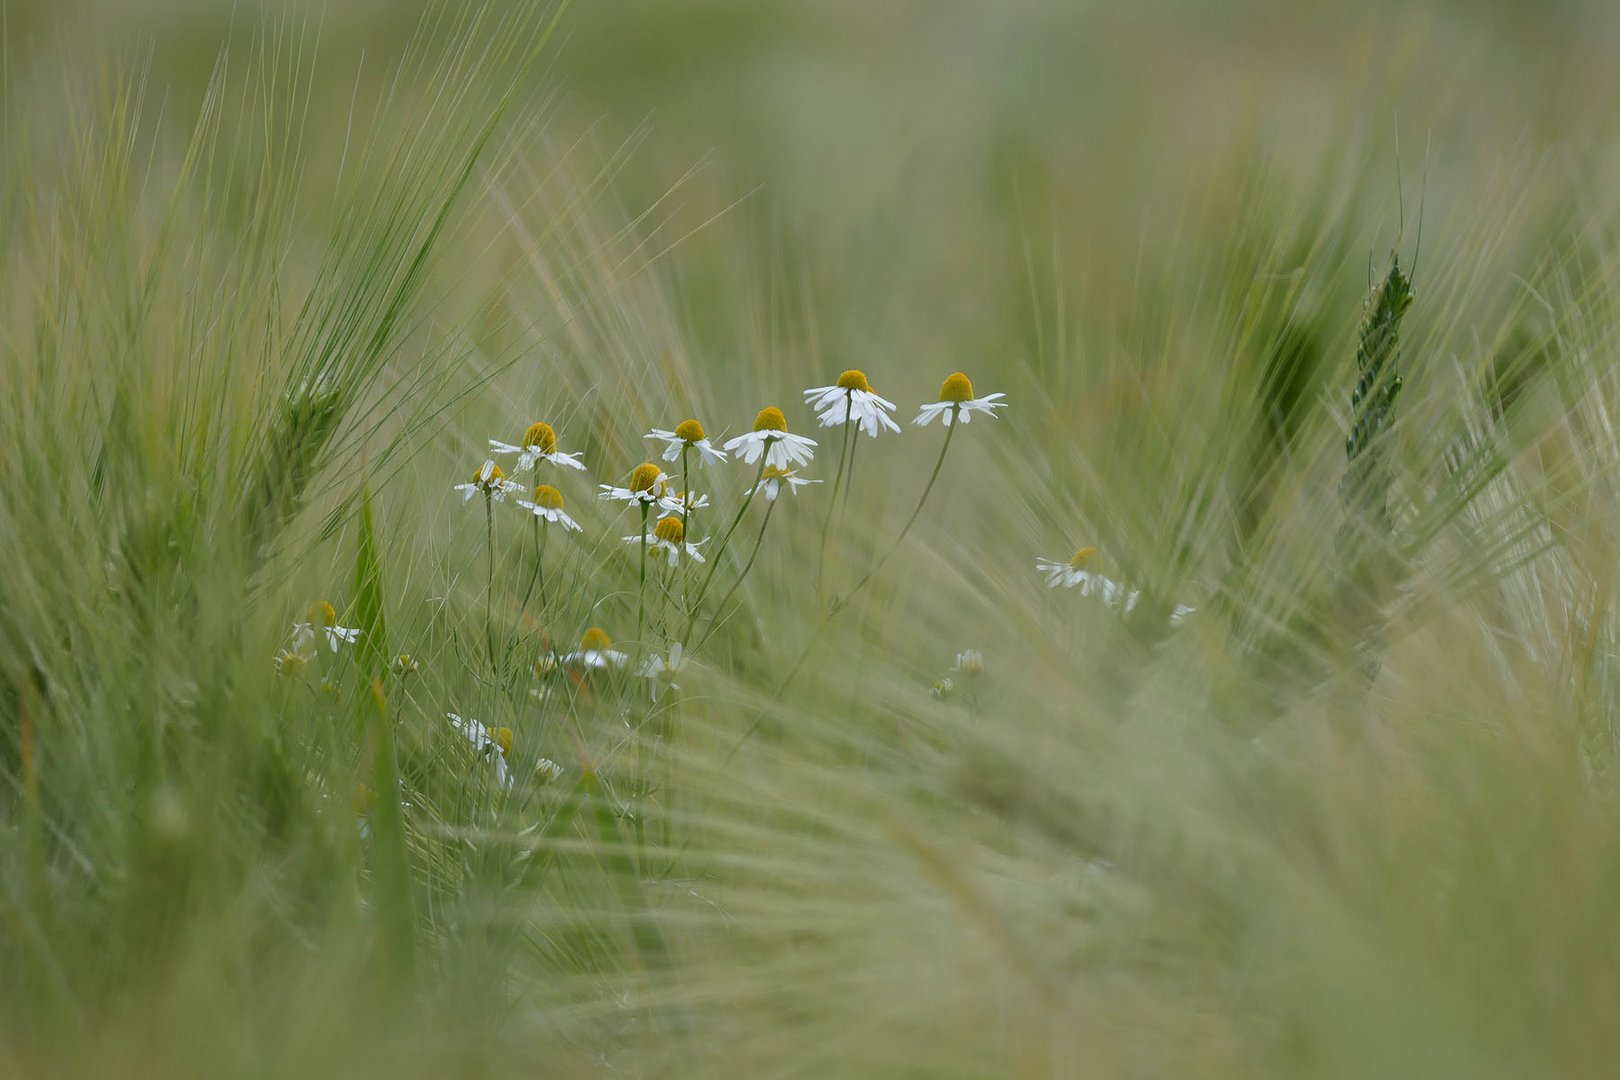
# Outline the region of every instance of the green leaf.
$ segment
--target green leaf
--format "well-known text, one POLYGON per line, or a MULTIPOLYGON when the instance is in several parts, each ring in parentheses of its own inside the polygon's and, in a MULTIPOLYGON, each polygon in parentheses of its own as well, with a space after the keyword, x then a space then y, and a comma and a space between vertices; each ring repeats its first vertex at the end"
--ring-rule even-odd
POLYGON ((414 977, 415 925, 413 890, 395 755, 392 719, 389 712, 380 675, 372 679, 369 694, 363 694, 361 708, 369 713, 372 724, 369 737, 372 754, 372 777, 374 800, 372 816, 373 901, 385 943, 383 957, 396 988, 407 988, 414 977))

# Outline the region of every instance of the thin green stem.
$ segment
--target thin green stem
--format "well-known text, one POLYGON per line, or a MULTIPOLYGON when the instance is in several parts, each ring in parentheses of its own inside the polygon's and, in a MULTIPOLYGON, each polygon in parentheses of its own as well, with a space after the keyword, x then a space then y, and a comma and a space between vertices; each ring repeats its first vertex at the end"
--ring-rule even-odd
POLYGON ((637 638, 638 644, 644 641, 645 590, 647 557, 647 527, 650 504, 644 500, 641 504, 640 554, 640 565, 638 587, 638 599, 637 638))
POLYGON ((708 591, 732 536, 742 520, 758 489, 769 460, 769 447, 767 446, 759 467, 742 503, 723 536, 719 544, 709 557, 709 566, 697 595, 689 609, 687 628, 681 639, 683 646, 689 640, 694 629, 698 611, 708 591))
POLYGON ((815 577, 818 603, 821 595, 823 575, 827 554, 830 529, 842 485, 846 462, 850 451, 851 415, 846 410, 846 418, 842 426, 841 449, 830 498, 821 533, 817 568, 815 577))
POLYGON ((861 443, 859 429, 855 428, 852 437, 847 460, 841 501, 839 506, 840 520, 844 510, 847 506, 853 486, 853 477, 858 448, 861 443))
POLYGON ((540 530, 537 552, 537 564, 540 610, 543 617, 547 607, 546 592, 546 585, 543 568, 550 532, 550 528, 544 528, 540 530))
POLYGON ((915 508, 889 549, 854 586, 849 593, 831 606, 813 631, 800 654, 776 688, 770 698, 723 760, 722 765, 727 764, 760 727, 769 711, 770 705, 778 701, 809 657, 816 641, 834 619, 875 576, 888 559, 895 553, 919 517, 938 479, 955 430, 959 409, 954 407, 946 425, 946 435, 936 462, 915 508))
POLYGON ((493 496, 486 492, 486 514, 488 570, 486 594, 486 642, 490 667, 493 675, 496 667, 492 608, 495 555, 493 532, 493 496))
POLYGON ((523 599, 519 607, 521 611, 526 610, 542 571, 541 567, 543 557, 541 547, 541 519, 537 513, 534 517, 534 532, 536 555, 535 567, 524 593, 523 599))
POLYGON ((708 628, 702 640, 697 647, 699 651, 715 633, 722 620, 721 615, 748 575, 761 549, 763 538, 776 502, 775 500, 769 500, 753 548, 737 579, 713 609, 708 628))
MULTIPOLYGON (((682 483, 683 490, 680 496, 682 510, 681 519, 682 523, 683 543, 690 540, 689 520, 690 516, 692 492, 689 473, 689 458, 690 444, 683 442, 681 453, 682 483)), ((683 562, 681 573, 682 585, 682 606, 684 610, 688 603, 689 572, 683 562)))
POLYGON ((918 519, 939 476, 955 431, 959 406, 954 406, 946 427, 945 438, 929 478, 912 513, 889 548, 847 594, 832 606, 830 613, 835 614, 848 604, 875 576, 898 549, 918 519))

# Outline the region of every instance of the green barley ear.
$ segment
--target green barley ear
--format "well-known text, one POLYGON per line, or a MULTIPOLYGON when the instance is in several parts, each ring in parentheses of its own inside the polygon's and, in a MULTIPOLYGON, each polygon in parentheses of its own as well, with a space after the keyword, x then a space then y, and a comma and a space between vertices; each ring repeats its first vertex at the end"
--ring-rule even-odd
POLYGON ((1410 280, 1400 269, 1398 256, 1392 258, 1389 272, 1375 292, 1361 331, 1356 355, 1358 375, 1351 397, 1352 427, 1346 442, 1347 469, 1340 489, 1351 523, 1358 519, 1386 534, 1390 527, 1387 502, 1390 479, 1382 454, 1381 438, 1393 420, 1395 404, 1403 385, 1399 369, 1399 327, 1414 298, 1410 280))
POLYGON ((342 391, 325 380, 308 380, 288 392, 281 400, 278 413, 265 436, 262 453, 246 493, 242 517, 255 552, 262 557, 274 533, 296 513, 344 410, 342 391))
POLYGON ((1349 721, 1360 715, 1378 667, 1383 610, 1396 571, 1382 558, 1393 530, 1388 508, 1391 473, 1385 454, 1385 437, 1393 421, 1395 404, 1403 385, 1399 369, 1399 328, 1414 299, 1410 279, 1402 273, 1396 255, 1386 276, 1373 295, 1361 332, 1356 356, 1358 375, 1351 397, 1352 427, 1346 442, 1347 467, 1340 489, 1346 517, 1337 539, 1343 560, 1333 602, 1339 680, 1335 711, 1349 721))

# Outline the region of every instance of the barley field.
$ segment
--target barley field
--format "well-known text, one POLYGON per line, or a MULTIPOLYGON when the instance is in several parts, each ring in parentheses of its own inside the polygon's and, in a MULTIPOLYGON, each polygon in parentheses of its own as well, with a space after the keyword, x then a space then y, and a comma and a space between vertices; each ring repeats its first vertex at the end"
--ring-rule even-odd
POLYGON ((1620 82, 1620 11, 1612 3, 950 0, 342 0, 0 0, 0 1077, 1601 1077, 1620 1073, 1620 82))

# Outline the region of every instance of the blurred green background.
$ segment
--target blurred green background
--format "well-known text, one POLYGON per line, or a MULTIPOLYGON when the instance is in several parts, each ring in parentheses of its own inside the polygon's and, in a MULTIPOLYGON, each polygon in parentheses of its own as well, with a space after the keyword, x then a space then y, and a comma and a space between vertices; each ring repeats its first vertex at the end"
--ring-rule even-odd
MULTIPOLYGON (((1066 289, 1113 312, 1127 293, 1151 311, 1139 268, 1198 257, 1207 245, 1240 242, 1231 227, 1246 192, 1352 188, 1361 202, 1352 261, 1382 256, 1396 243, 1398 155, 1410 219, 1425 177, 1430 235, 1476 231, 1482 223, 1454 210, 1504 182, 1505 171, 1557 169, 1586 180, 1587 213, 1610 205, 1616 151, 1614 57, 1620 53, 1620 9, 1601 0, 1537 3, 1060 2, 872 2, 860 0, 603 0, 572 5, 544 67, 533 74, 553 96, 552 140, 604 157, 634 144, 614 191, 628 214, 654 207, 664 241, 706 226, 684 244, 678 276, 693 340, 722 357, 735 348, 736 298, 754 281, 811 303, 823 351, 853 362, 948 341, 1005 350, 1006 311, 1032 311, 1025 245, 1033 246, 1043 301, 1066 289), (1061 258, 1063 286, 1044 278, 1061 258)), ((46 86, 77 60, 101 63, 110 48, 145 67, 150 106, 186 118, 227 39, 245 42, 267 25, 296 26, 319 46, 313 124, 341 124, 355 77, 378 79, 423 17, 417 0, 347 0, 328 4, 147 0, 9 2, 5 43, 17 72, 35 68, 46 86)), ((1531 206, 1556 228, 1573 207, 1531 206)))

